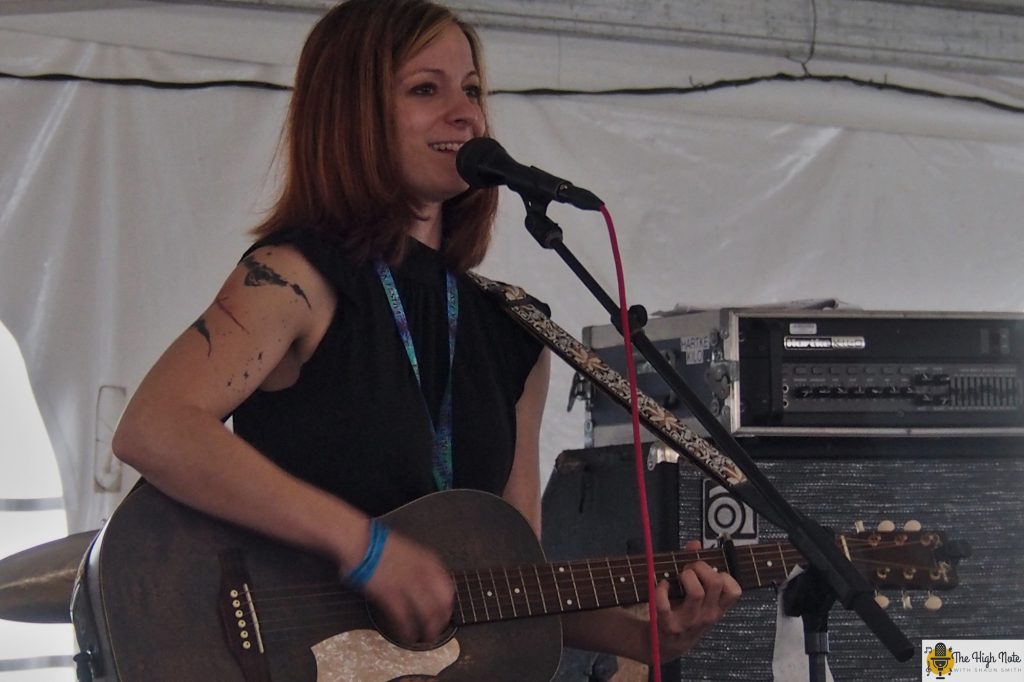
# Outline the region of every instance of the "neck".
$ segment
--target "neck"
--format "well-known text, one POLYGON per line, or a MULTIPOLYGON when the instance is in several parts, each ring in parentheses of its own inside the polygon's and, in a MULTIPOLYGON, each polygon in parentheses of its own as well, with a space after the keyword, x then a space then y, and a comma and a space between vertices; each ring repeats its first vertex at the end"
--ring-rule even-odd
POLYGON ((420 242, 436 251, 440 250, 442 238, 441 213, 441 205, 436 205, 417 210, 417 217, 407 233, 420 242))

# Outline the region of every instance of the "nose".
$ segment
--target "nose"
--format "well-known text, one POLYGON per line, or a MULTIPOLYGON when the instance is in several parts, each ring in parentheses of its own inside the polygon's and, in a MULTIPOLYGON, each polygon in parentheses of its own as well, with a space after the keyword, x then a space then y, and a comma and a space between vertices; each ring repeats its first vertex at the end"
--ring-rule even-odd
POLYGON ((485 124, 483 113, 479 103, 461 91, 450 104, 448 119, 450 123, 461 128, 470 128, 476 136, 483 135, 485 124))

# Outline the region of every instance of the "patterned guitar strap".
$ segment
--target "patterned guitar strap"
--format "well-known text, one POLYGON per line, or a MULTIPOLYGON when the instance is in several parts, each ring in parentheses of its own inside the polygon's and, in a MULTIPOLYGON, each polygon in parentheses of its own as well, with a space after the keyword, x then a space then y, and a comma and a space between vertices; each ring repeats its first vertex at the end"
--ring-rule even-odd
MULTIPOLYGON (((499 301, 502 309, 531 334, 628 411, 630 407, 630 388, 627 380, 598 357, 595 353, 556 324, 535 305, 534 300, 521 288, 488 279, 474 272, 469 272, 468 277, 485 293, 499 301)), ((645 394, 639 392, 638 403, 640 420, 648 430, 666 444, 689 458, 694 465, 742 499, 754 494, 752 486, 743 472, 733 461, 706 439, 700 437, 656 401, 645 394)))

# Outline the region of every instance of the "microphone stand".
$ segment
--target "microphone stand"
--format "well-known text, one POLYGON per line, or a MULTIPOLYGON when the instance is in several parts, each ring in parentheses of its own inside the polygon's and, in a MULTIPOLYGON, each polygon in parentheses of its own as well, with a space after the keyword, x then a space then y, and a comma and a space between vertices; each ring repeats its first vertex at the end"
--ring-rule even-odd
POLYGON ((783 612, 789 616, 802 616, 804 635, 805 652, 808 657, 809 678, 812 682, 825 681, 827 677, 827 660, 829 652, 828 629, 827 625, 829 612, 835 601, 835 595, 820 578, 821 574, 817 571, 803 572, 789 581, 783 591, 782 598, 783 612))
MULTIPOLYGON (((805 648, 809 657, 810 682, 825 682, 826 658, 828 653, 827 632, 827 614, 836 599, 848 609, 854 610, 897 660, 904 662, 914 656, 914 647, 875 601, 870 583, 836 547, 831 533, 792 507, 774 487, 736 440, 701 401, 642 331, 647 319, 646 310, 637 304, 628 311, 631 335, 627 342, 644 357, 706 430, 716 444, 744 473, 753 487, 731 490, 758 513, 786 532, 791 543, 807 560, 809 569, 804 580, 797 579, 798 588, 784 591, 784 600, 791 603, 786 613, 804 616, 805 648)), ((520 191, 526 210, 525 227, 543 248, 554 250, 609 313, 613 324, 622 335, 619 306, 603 289, 565 245, 561 228, 546 216, 549 198, 520 191)))

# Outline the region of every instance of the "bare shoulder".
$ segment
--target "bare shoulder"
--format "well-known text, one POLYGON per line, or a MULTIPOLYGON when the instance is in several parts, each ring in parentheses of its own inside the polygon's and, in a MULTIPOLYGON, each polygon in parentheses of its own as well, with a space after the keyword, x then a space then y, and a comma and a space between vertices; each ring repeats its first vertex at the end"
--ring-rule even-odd
POLYGON ((214 307, 228 313, 234 307, 258 311, 264 319, 273 318, 298 331, 310 324, 315 327, 316 318, 332 313, 335 300, 333 291, 323 275, 294 247, 287 245, 259 247, 244 257, 225 281, 214 302, 214 307))
POLYGON ((336 295, 328 281, 297 248, 288 245, 259 247, 245 256, 228 278, 214 303, 215 312, 226 313, 228 323, 233 322, 234 307, 239 308, 238 313, 265 327, 271 333, 277 330, 285 332, 291 343, 292 359, 301 363, 311 355, 329 326, 336 306, 336 295))
POLYGON ((268 291, 276 291, 299 302, 305 303, 308 308, 313 309, 313 301, 310 296, 320 299, 326 296, 328 301, 334 298, 330 295, 331 289, 325 279, 296 248, 288 245, 260 247, 246 255, 239 264, 235 273, 241 277, 238 285, 249 288, 257 288, 266 287, 268 291))
POLYGON ((202 406, 221 416, 228 413, 258 387, 265 384, 280 387, 294 381, 302 365, 315 349, 330 323, 335 307, 335 294, 327 282, 299 251, 289 246, 260 247, 245 256, 230 273, 210 304, 165 353, 147 378, 146 386, 159 386, 163 396, 178 395, 182 401, 202 406))

